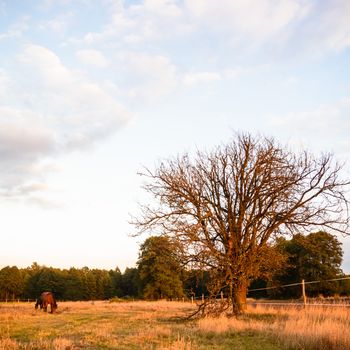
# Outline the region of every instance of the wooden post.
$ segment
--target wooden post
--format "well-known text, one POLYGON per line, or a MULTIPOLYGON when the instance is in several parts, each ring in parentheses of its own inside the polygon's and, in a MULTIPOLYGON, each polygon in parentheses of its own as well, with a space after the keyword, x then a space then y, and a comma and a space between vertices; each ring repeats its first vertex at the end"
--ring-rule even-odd
POLYGON ((302 283, 302 289, 303 303, 305 309, 306 306, 306 297, 305 286, 305 282, 303 278, 302 283))
POLYGON ((221 291, 221 301, 223 301, 223 291, 221 291))
POLYGON ((202 294, 202 301, 204 304, 204 294, 202 294))
POLYGON ((194 297, 192 295, 191 297, 191 303, 193 304, 194 301, 194 297))

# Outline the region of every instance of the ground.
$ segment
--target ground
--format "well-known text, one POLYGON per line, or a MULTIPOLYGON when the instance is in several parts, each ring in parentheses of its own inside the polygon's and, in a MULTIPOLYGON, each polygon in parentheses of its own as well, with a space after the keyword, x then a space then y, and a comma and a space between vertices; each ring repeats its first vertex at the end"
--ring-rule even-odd
POLYGON ((111 302, 97 301, 93 302, 60 302, 57 313, 52 314, 34 309, 34 303, 0 303, 0 349, 13 350, 21 349, 34 350, 116 349, 120 350, 127 349, 229 349, 244 350, 311 349, 349 349, 350 341, 347 330, 350 324, 350 310, 343 308, 331 311, 327 315, 327 310, 310 311, 272 309, 263 307, 250 308, 247 314, 238 319, 222 317, 218 319, 185 320, 185 316, 189 314, 196 306, 190 303, 176 302, 111 302), (306 332, 298 334, 296 323, 311 331, 311 335, 306 332), (340 323, 344 329, 339 329, 340 323))

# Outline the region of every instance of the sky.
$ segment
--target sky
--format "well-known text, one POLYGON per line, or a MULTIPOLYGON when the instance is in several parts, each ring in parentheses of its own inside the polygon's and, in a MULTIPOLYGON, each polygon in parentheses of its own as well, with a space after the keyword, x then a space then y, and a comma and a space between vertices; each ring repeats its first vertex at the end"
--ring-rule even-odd
MULTIPOLYGON (((118 266, 122 270, 135 266, 140 245, 146 237, 131 237, 136 230, 130 223, 130 216, 139 213, 138 204, 150 201, 142 188, 143 179, 136 174, 146 167, 153 170, 162 159, 197 150, 209 150, 216 145, 228 142, 236 131, 275 137, 280 143, 310 150, 314 153, 333 152, 336 159, 345 162, 344 173, 350 175, 350 0, 70 0, 0 0, 0 268, 9 265, 25 267, 34 263, 61 268, 82 267, 113 269, 118 266)), ((344 253, 343 270, 350 274, 350 237, 341 237, 344 253)))

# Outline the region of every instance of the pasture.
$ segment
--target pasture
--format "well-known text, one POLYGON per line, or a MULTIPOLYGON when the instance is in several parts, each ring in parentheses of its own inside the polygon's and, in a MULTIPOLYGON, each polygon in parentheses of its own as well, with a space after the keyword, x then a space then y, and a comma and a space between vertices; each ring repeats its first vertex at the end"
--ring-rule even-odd
POLYGON ((145 302, 141 301, 113 303, 99 301, 97 302, 59 302, 57 313, 51 314, 34 309, 34 303, 0 303, 0 350, 15 350, 19 349, 32 350, 118 349, 172 349, 176 350, 195 349, 236 349, 263 350, 294 349, 341 350, 350 349, 350 308, 311 308, 303 309, 262 306, 250 307, 247 313, 237 319, 224 317, 217 319, 209 318, 187 321, 183 318, 196 307, 190 303, 170 302, 145 302))

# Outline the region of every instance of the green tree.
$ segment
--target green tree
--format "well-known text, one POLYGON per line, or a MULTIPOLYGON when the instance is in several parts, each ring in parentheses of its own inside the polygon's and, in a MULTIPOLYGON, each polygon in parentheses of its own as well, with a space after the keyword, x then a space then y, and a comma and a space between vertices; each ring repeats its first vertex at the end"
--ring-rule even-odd
POLYGON ((96 293, 95 298, 101 300, 107 299, 113 296, 113 287, 111 278, 108 272, 109 271, 103 270, 95 269, 91 271, 95 278, 96 284, 96 293))
POLYGON ((109 273, 111 279, 113 291, 113 296, 121 297, 123 295, 122 286, 122 274, 119 268, 117 266, 115 270, 110 270, 109 273))
POLYGON ((187 297, 195 297, 197 298, 203 296, 204 294, 207 298, 209 294, 207 287, 210 281, 210 275, 208 271, 194 269, 184 270, 184 287, 187 297))
POLYGON ((343 277, 348 279, 346 279, 339 281, 339 294, 345 296, 350 296, 350 276, 348 275, 344 275, 343 277))
POLYGON ((37 298, 42 292, 47 291, 53 292, 55 296, 59 299, 63 298, 65 287, 65 278, 64 274, 60 269, 50 268, 44 266, 39 268, 35 267, 26 281, 26 285, 25 289, 31 298, 37 298))
POLYGON ((323 229, 330 228, 342 233, 348 234, 350 217, 344 214, 344 208, 348 207, 349 201, 345 195, 350 181, 340 178, 342 166, 334 162, 332 154, 326 154, 316 157, 306 151, 296 153, 280 145, 273 138, 255 137, 248 134, 239 134, 230 143, 216 148, 210 152, 199 152, 193 157, 187 154, 163 162, 153 171, 147 169, 143 174, 148 180, 144 187, 156 200, 154 205, 144 205, 140 216, 133 220, 140 235, 144 232, 165 234, 174 239, 182 246, 183 260, 210 271, 213 284, 212 292, 214 296, 224 288, 228 290, 233 313, 241 313, 246 307, 246 296, 249 283, 276 266, 277 260, 270 255, 269 243, 274 238, 285 234, 298 232, 302 229, 319 227, 323 229))
POLYGON ((74 268, 70 268, 67 272, 66 270, 64 285, 64 290, 63 299, 66 300, 74 300, 72 301, 84 300, 85 298, 83 291, 84 291, 83 280, 83 274, 81 270, 74 268))
POLYGON ((167 237, 150 237, 141 245, 138 263, 139 274, 144 298, 149 299, 176 298, 184 296, 182 282, 180 278, 181 270, 179 261, 177 256, 175 253, 175 247, 167 237))
POLYGON ((38 279, 40 275, 40 272, 43 267, 42 267, 35 262, 31 265, 31 266, 25 269, 24 294, 26 298, 35 299, 39 296, 41 292, 40 291, 38 287, 38 279))
POLYGON ((97 298, 97 290, 96 279, 95 275, 92 270, 91 270, 87 267, 82 268, 83 276, 84 296, 85 300, 96 300, 97 298))
POLYGON ((0 270, 0 299, 14 299, 18 297, 22 294, 23 290, 23 280, 22 275, 19 269, 15 266, 9 267, 11 266, 7 266, 0 270))
POLYGON ((140 288, 139 272, 137 268, 126 268, 123 274, 122 275, 121 282, 120 286, 123 298, 124 297, 139 297, 141 286, 140 288))
MULTIPOLYGON (((343 276, 341 267, 343 252, 341 244, 336 236, 323 231, 319 231, 308 235, 297 234, 290 240, 280 240, 279 245, 288 256, 287 267, 274 278, 273 284, 277 283, 282 284, 298 283, 303 279, 306 281, 322 281, 318 283, 307 284, 306 289, 309 296, 316 296, 319 294, 330 295, 338 292, 338 282, 326 280, 335 279, 343 276)), ((300 296, 300 286, 274 290, 270 292, 275 296, 282 296, 287 297, 300 296)))

